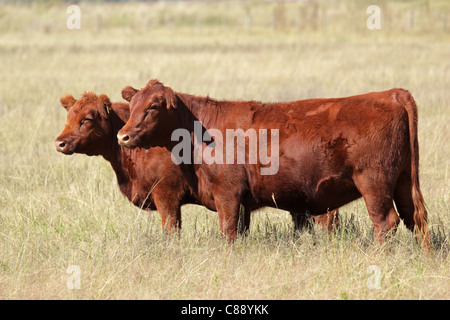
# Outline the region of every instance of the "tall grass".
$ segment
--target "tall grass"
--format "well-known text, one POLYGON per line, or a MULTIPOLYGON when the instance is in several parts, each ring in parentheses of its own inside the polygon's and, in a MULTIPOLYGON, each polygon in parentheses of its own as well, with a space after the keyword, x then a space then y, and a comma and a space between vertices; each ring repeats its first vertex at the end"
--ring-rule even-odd
POLYGON ((284 15, 271 3, 256 1, 244 4, 222 2, 185 4, 175 3, 82 4, 82 29, 71 31, 65 28, 66 4, 0 5, 0 181, 0 298, 8 299, 305 299, 448 299, 450 295, 449 235, 450 93, 449 31, 441 27, 442 19, 433 19, 428 28, 421 16, 441 17, 448 9, 443 1, 430 1, 430 13, 419 3, 389 2, 391 21, 380 30, 368 30, 365 26, 365 7, 353 1, 320 2, 320 15, 328 17, 327 26, 297 26, 296 18, 304 4, 286 5, 284 15), (179 236, 167 237, 162 233, 158 213, 143 211, 129 203, 119 192, 112 169, 102 158, 81 155, 65 156, 55 152, 53 141, 64 126, 66 113, 57 100, 68 92, 80 96, 85 90, 108 94, 113 101, 121 101, 120 90, 127 85, 142 87, 150 78, 157 78, 178 91, 224 99, 253 99, 265 101, 285 101, 304 98, 343 96, 398 87, 410 89, 419 107, 420 172, 422 188, 429 212, 433 253, 424 254, 404 225, 384 245, 375 244, 373 229, 363 201, 359 200, 341 209, 341 226, 330 235, 316 225, 312 231, 295 234, 289 213, 266 208, 253 214, 250 235, 229 247, 219 234, 217 214, 199 206, 183 206, 183 230, 179 236), (81 271, 81 289, 67 289, 69 265, 78 265, 81 271), (380 269, 381 281, 380 289, 370 289, 367 282, 372 275, 370 265, 380 269), (402 17, 413 9, 415 13, 414 29, 406 19, 394 19, 397 13, 402 17), (270 25, 274 16, 287 20, 281 25, 270 25), (347 20, 345 12, 351 12, 364 19, 347 20), (250 11, 251 29, 244 21, 250 11))

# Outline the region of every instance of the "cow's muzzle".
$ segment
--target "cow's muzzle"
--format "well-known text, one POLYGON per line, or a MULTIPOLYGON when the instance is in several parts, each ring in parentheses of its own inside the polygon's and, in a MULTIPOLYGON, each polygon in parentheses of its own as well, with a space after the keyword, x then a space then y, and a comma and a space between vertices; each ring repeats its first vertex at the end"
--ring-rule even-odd
POLYGON ((62 140, 55 140, 56 151, 64 153, 66 154, 71 152, 69 152, 69 147, 68 143, 62 140))
POLYGON ((120 131, 117 135, 118 143, 123 146, 130 148, 134 148, 135 146, 131 144, 131 140, 129 135, 127 134, 121 134, 120 131))

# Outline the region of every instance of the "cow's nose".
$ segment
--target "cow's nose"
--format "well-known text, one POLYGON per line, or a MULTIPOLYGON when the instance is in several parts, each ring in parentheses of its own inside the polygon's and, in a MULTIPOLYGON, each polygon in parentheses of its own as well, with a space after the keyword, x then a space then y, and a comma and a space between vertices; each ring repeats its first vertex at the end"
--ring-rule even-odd
POLYGON ((130 139, 129 135, 125 134, 122 134, 118 133, 117 135, 118 143, 121 145, 125 145, 123 146, 127 145, 130 139))
POLYGON ((62 152, 66 151, 66 150, 68 146, 66 142, 60 140, 56 140, 55 143, 55 144, 57 151, 62 152))

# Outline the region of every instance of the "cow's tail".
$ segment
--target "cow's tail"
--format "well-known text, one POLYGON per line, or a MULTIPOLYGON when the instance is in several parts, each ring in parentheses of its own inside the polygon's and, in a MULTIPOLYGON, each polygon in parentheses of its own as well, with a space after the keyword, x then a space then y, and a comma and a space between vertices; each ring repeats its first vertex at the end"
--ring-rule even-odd
POLYGON ((430 239, 427 221, 428 216, 423 196, 420 189, 419 176, 419 156, 418 133, 418 116, 417 107, 411 94, 407 90, 402 90, 399 99, 406 110, 408 115, 410 144, 411 166, 411 177, 412 185, 411 189, 414 208, 414 220, 416 229, 416 233, 418 231, 423 245, 428 248, 430 247, 430 239))

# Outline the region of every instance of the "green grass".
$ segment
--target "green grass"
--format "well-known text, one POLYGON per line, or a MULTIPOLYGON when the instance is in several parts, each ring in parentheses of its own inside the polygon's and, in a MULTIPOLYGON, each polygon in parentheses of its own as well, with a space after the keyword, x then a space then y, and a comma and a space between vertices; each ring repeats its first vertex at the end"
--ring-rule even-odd
POLYGON ((309 26, 298 29, 294 20, 303 4, 293 4, 286 8, 286 20, 283 29, 269 26, 275 4, 257 1, 247 4, 221 2, 185 4, 173 3, 82 4, 82 28, 78 32, 65 29, 66 4, 0 5, 0 228, 0 299, 450 299, 449 233, 450 95, 448 88, 450 81, 450 30, 443 30, 440 17, 449 10, 444 1, 430 1, 431 24, 426 24, 426 8, 418 2, 390 2, 391 22, 376 32, 365 29, 365 5, 342 1, 321 4, 320 14, 329 17, 327 26, 314 30, 309 26), (253 99, 265 101, 285 101, 304 98, 343 96, 400 87, 410 90, 419 106, 420 169, 422 189, 429 212, 433 252, 424 255, 404 225, 383 246, 374 242, 374 232, 363 201, 359 200, 341 209, 342 226, 330 235, 316 226, 313 231, 294 235, 290 215, 270 208, 254 213, 249 237, 229 246, 220 236, 217 214, 198 206, 183 206, 183 229, 180 236, 169 238, 162 233, 158 213, 140 211, 120 195, 112 169, 102 158, 81 155, 65 156, 56 152, 53 143, 65 124, 66 112, 59 104, 59 98, 67 92, 79 97, 85 90, 108 94, 113 101, 121 101, 120 91, 125 86, 143 87, 150 78, 157 78, 175 90, 222 99, 253 99), (69 290, 66 285, 69 265, 78 265, 81 271, 81 289, 69 290), (381 289, 368 289, 367 282, 372 274, 366 270, 373 264, 380 269, 381 289), (415 9, 416 25, 409 30, 408 11, 415 9), (245 26, 246 4, 253 18, 251 29, 245 26), (353 25, 346 12, 352 12, 363 18, 353 25))

